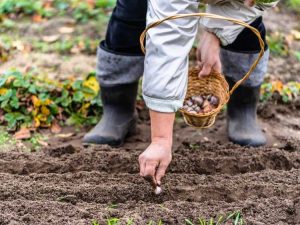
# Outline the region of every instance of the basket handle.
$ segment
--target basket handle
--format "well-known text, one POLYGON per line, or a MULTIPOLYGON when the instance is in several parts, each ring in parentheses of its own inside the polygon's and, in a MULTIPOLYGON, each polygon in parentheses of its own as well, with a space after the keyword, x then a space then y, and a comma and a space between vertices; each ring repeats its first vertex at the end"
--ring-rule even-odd
POLYGON ((167 17, 151 24, 144 30, 140 37, 140 42, 143 53, 147 52, 146 51, 144 43, 148 30, 161 24, 166 21, 189 17, 204 17, 228 21, 245 27, 251 30, 257 37, 259 41, 260 47, 261 49, 257 59, 255 60, 253 64, 248 71, 241 80, 237 81, 236 83, 229 92, 230 96, 238 87, 238 86, 246 80, 254 70, 258 64, 261 58, 263 57, 264 53, 265 44, 261 37, 260 33, 257 29, 242 21, 233 18, 229 18, 213 14, 207 13, 192 13, 190 14, 179 14, 167 17))

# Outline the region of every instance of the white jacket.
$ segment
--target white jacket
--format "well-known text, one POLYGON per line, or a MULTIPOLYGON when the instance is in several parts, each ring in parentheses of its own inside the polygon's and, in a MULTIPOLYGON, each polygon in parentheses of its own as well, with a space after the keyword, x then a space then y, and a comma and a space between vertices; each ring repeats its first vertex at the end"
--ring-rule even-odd
MULTIPOLYGON (((198 30, 199 18, 186 18, 168 21, 154 28, 149 30, 146 41, 146 52, 143 83, 143 96, 146 103, 149 108, 155 111, 164 112, 175 112, 182 106, 186 92, 188 69, 188 54, 193 44, 198 30)), ((251 8, 244 5, 243 0, 208 0, 208 4, 207 12, 235 18, 250 23, 263 14, 264 10, 275 5, 277 3, 260 5, 251 8)), ((199 0, 148 0, 147 25, 162 19, 168 16, 177 14, 198 13, 199 0)), ((218 20, 206 19, 202 19, 201 24, 214 33, 221 39, 223 46, 232 43, 243 29, 242 27, 218 20)))
MULTIPOLYGON (((257 18, 263 15, 264 11, 270 8, 275 6, 279 1, 273 3, 259 4, 252 7, 248 7, 245 5, 243 0, 209 0, 205 2, 209 3, 206 12, 214 14, 221 15, 227 17, 232 17, 239 20, 243 21, 249 24, 253 22, 257 18)), ((208 30, 216 34, 219 38, 224 46, 232 43, 236 39, 239 34, 244 28, 239 25, 233 24, 229 22, 218 20, 203 18, 200 23, 208 30)))

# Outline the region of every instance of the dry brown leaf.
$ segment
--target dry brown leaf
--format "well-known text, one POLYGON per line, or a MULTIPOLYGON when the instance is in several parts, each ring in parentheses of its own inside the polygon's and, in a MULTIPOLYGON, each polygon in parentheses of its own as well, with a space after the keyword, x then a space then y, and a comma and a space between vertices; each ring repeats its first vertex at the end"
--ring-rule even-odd
POLYGON ((295 39, 293 35, 291 34, 287 35, 286 34, 285 40, 287 45, 290 46, 291 46, 295 39))
POLYGON ((69 51, 73 54, 79 54, 81 51, 81 49, 76 46, 75 46, 69 51))
POLYGON ((38 23, 42 22, 43 20, 42 16, 38 14, 36 14, 32 16, 32 18, 33 22, 38 23))
POLYGON ((50 9, 53 8, 53 2, 55 1, 51 0, 45 0, 44 5, 43 3, 43 7, 46 9, 50 9))
POLYGON ((283 85, 282 81, 276 80, 278 81, 275 81, 272 83, 273 89, 272 91, 275 92, 276 91, 280 93, 281 93, 281 92, 283 89, 283 85))
POLYGON ((42 140, 37 140, 37 142, 42 146, 47 147, 50 145, 48 143, 42 140))
POLYGON ((55 134, 56 134, 60 133, 62 129, 60 125, 56 122, 53 122, 51 126, 51 132, 55 134))
POLYGON ((296 40, 300 40, 300 31, 296 30, 292 30, 291 33, 294 37, 296 40))
POLYGON ((96 7, 95 6, 95 0, 87 0, 88 5, 92 8, 96 7))
POLYGON ((58 40, 59 40, 60 36, 61 35, 51 35, 49 36, 43 36, 42 39, 44 42, 52 43, 58 40))
POLYGON ((14 138, 18 140, 25 140, 31 138, 31 133, 29 129, 25 128, 21 128, 19 131, 14 134, 14 138))
POLYGON ((63 138, 68 138, 74 136, 74 133, 66 133, 62 134, 59 134, 55 135, 56 137, 63 138))
POLYGON ((13 47, 17 49, 19 51, 24 51, 25 47, 24 43, 22 41, 18 40, 16 41, 15 41, 12 43, 13 47))
POLYGON ((68 34, 73 33, 75 29, 73 28, 75 27, 60 27, 59 30, 60 33, 64 34, 68 34))

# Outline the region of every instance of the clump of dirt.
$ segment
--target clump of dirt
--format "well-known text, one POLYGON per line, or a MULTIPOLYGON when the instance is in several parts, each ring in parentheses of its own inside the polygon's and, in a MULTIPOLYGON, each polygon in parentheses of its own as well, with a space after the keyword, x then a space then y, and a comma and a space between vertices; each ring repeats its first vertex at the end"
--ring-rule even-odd
POLYGON ((185 218, 195 222, 198 217, 206 218, 215 217, 238 210, 242 212, 247 224, 283 224, 292 225, 299 224, 300 170, 300 144, 299 113, 293 104, 287 106, 272 104, 261 104, 259 111, 260 122, 268 138, 268 146, 256 148, 242 147, 228 142, 226 135, 226 111, 220 114, 215 125, 211 129, 199 130, 189 127, 179 118, 175 125, 173 160, 163 184, 163 194, 158 196, 153 193, 153 188, 139 176, 138 156, 146 148, 150 141, 150 130, 149 121, 142 116, 138 126, 139 132, 128 139, 122 148, 112 148, 106 145, 84 149, 79 142, 86 130, 64 128, 60 136, 52 136, 48 141, 50 147, 31 153, 19 150, 9 151, 0 151, 0 224, 90 224, 94 219, 103 225, 108 218, 116 217, 122 219, 123 223, 130 218, 137 224, 148 224, 150 220, 157 221, 161 220, 166 224, 185 224, 185 218))
POLYGON ((203 142, 191 143, 181 140, 174 152, 174 158, 164 182, 162 195, 155 196, 149 184, 139 177, 137 158, 147 143, 136 135, 130 140, 135 140, 135 148, 130 141, 124 148, 115 149, 105 146, 84 149, 70 145, 47 149, 35 153, 15 152, 0 152, 0 159, 0 224, 91 224, 91 220, 96 220, 101 224, 105 224, 106 218, 117 217, 125 220, 130 218, 134 219, 135 224, 146 224, 151 220, 159 221, 160 219, 166 224, 185 224, 185 219, 195 220, 200 217, 212 217, 237 210, 241 210, 248 224, 296 224, 299 220, 298 199, 300 195, 300 185, 299 181, 300 167, 300 151, 298 141, 288 140, 283 148, 268 147, 254 148, 244 148, 231 144, 220 144, 207 141, 203 142), (111 208, 111 204, 116 206, 111 208))

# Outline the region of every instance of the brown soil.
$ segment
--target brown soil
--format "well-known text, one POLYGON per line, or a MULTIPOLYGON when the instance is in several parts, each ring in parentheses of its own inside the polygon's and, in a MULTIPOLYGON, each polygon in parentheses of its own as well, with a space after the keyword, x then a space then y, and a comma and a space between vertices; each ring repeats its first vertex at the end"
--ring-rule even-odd
MULTIPOLYGON (((33 153, 27 153, 16 149, 11 152, 0 152, 0 224, 90 224, 94 219, 103 225, 108 218, 116 217, 122 219, 124 225, 127 219, 134 219, 135 224, 146 224, 151 220, 158 221, 162 219, 165 224, 185 224, 185 219, 195 220, 200 217, 209 218, 241 209, 247 224, 275 224, 296 225, 300 224, 300 141, 296 139, 288 139, 289 136, 277 136, 273 133, 268 147, 254 148, 246 148, 231 144, 226 140, 224 131, 225 117, 221 115, 216 125, 211 130, 197 131, 188 127, 181 122, 176 122, 174 157, 163 185, 164 193, 160 196, 155 196, 149 184, 139 177, 137 160, 138 156, 146 147, 149 142, 149 126, 147 121, 141 122, 138 134, 130 138, 124 147, 115 149, 106 146, 102 146, 85 149, 80 146, 80 138, 83 133, 79 133, 67 139, 52 138, 49 142, 54 143, 52 147, 33 153)), ((268 123, 271 128, 273 122, 279 126, 283 127, 280 111, 289 111, 290 117, 299 115, 288 108, 280 106, 274 107, 267 106, 276 115, 263 113, 262 124, 268 123)), ((294 126, 289 128, 299 132, 299 127, 294 126)), ((264 112, 263 105, 260 111, 264 112)))
MULTIPOLYGON (((300 51, 300 41, 289 41, 289 48, 291 49, 291 53, 286 57, 275 57, 271 56, 269 64, 269 68, 268 73, 269 76, 278 77, 285 81, 300 81, 300 64, 297 60, 293 55, 293 52, 300 51)), ((289 36, 291 31, 300 29, 299 20, 299 15, 293 14, 292 12, 288 11, 284 8, 278 8, 272 11, 268 11, 265 16, 264 19, 268 32, 280 32, 285 36, 289 36)))

